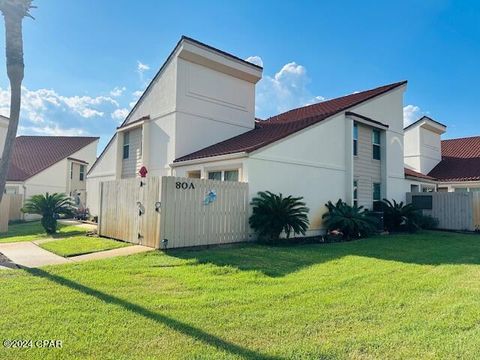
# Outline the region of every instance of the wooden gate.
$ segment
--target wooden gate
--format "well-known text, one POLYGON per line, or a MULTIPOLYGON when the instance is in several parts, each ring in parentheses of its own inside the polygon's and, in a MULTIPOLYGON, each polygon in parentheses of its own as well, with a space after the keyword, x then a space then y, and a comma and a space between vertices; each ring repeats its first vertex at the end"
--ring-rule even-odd
POLYGON ((116 181, 102 182, 100 186, 100 198, 99 235, 133 243, 153 247, 158 247, 160 214, 156 207, 159 200, 160 178, 151 177, 147 179, 129 179, 116 181))
POLYGON ((162 177, 162 184, 161 247, 166 248, 174 248, 199 246, 240 242, 248 240, 249 233, 248 216, 249 207, 248 202, 248 184, 239 182, 219 181, 172 177, 162 177))
POLYGON ((239 242, 249 240, 248 211, 248 183, 243 183, 169 177, 151 177, 144 179, 129 179, 101 183, 101 196, 99 220, 99 235, 156 248, 175 248, 239 242))

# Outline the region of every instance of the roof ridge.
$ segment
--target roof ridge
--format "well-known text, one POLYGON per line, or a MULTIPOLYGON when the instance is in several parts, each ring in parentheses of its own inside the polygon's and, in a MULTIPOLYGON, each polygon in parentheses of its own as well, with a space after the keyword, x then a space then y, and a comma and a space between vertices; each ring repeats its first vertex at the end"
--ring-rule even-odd
POLYGON ((449 139, 444 139, 440 140, 443 142, 450 141, 463 140, 468 139, 479 138, 480 140, 480 135, 472 135, 474 136, 469 136, 457 138, 449 139))
POLYGON ((405 80, 397 82, 388 84, 365 90, 360 91, 330 99, 302 106, 288 110, 282 113, 277 114, 264 120, 269 121, 273 119, 301 109, 305 109, 310 108, 316 106, 320 104, 326 104, 326 103, 347 98, 354 95, 361 95, 365 93, 378 90, 382 88, 394 88, 405 84, 409 81, 405 80))

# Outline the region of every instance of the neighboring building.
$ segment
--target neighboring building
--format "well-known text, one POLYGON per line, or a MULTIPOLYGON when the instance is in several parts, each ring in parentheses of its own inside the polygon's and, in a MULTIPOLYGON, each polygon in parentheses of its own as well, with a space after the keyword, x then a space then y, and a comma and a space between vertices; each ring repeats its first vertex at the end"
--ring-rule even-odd
POLYGON ((424 116, 404 129, 405 133, 405 164, 408 169, 407 179, 410 179, 411 191, 430 191, 434 190, 447 192, 458 191, 480 191, 480 136, 456 139, 441 140, 441 136, 446 132, 446 126, 428 117, 424 116), (416 172, 416 176, 411 172, 416 172))
POLYGON ((403 161, 403 97, 407 81, 399 82, 292 110, 265 120, 255 120, 255 85, 262 77, 262 68, 192 39, 183 37, 88 173, 87 182, 87 204, 93 215, 97 215, 99 206, 99 184, 103 181, 135 177, 142 165, 146 165, 150 176, 174 175, 186 177, 249 182, 250 197, 263 190, 303 197, 310 208, 310 235, 323 231, 321 218, 327 201, 340 199, 370 208, 384 197, 405 200, 406 186, 403 161))
POLYGON ((66 193, 78 201, 80 206, 86 204, 86 175, 90 165, 95 162, 98 142, 98 137, 37 136, 18 136, 15 141, 11 162, 7 176, 6 193, 22 194, 26 200, 33 195, 49 193, 66 193))
POLYGON ((9 120, 8 118, 0 115, 0 158, 2 157, 7 131, 9 120))

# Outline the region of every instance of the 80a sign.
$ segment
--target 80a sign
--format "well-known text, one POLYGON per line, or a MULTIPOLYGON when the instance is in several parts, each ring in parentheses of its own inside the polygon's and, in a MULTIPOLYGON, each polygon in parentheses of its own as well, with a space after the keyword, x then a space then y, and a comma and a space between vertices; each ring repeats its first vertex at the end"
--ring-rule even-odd
POLYGON ((184 190, 195 189, 195 187, 193 183, 191 182, 176 182, 175 185, 176 189, 180 189, 184 190))

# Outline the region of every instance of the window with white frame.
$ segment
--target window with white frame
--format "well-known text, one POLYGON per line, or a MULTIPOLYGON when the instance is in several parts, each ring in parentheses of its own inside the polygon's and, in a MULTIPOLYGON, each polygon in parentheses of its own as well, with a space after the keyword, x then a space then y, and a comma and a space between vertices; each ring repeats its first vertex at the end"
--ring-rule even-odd
POLYGON ((373 183, 373 202, 374 204, 381 201, 381 183, 373 183))
POLYGON ((130 134, 129 132, 125 132, 123 135, 123 159, 128 159, 129 157, 129 152, 130 138, 130 134))
POLYGON ((85 165, 80 165, 79 179, 80 181, 84 181, 85 173, 85 165))
POLYGON ((208 174, 208 179, 212 180, 225 181, 239 181, 239 171, 240 170, 237 169, 233 170, 223 170, 209 171, 208 174))
POLYGON ((372 141, 373 155, 373 159, 378 160, 382 159, 381 158, 381 141, 380 130, 376 129, 373 129, 372 132, 372 141))

